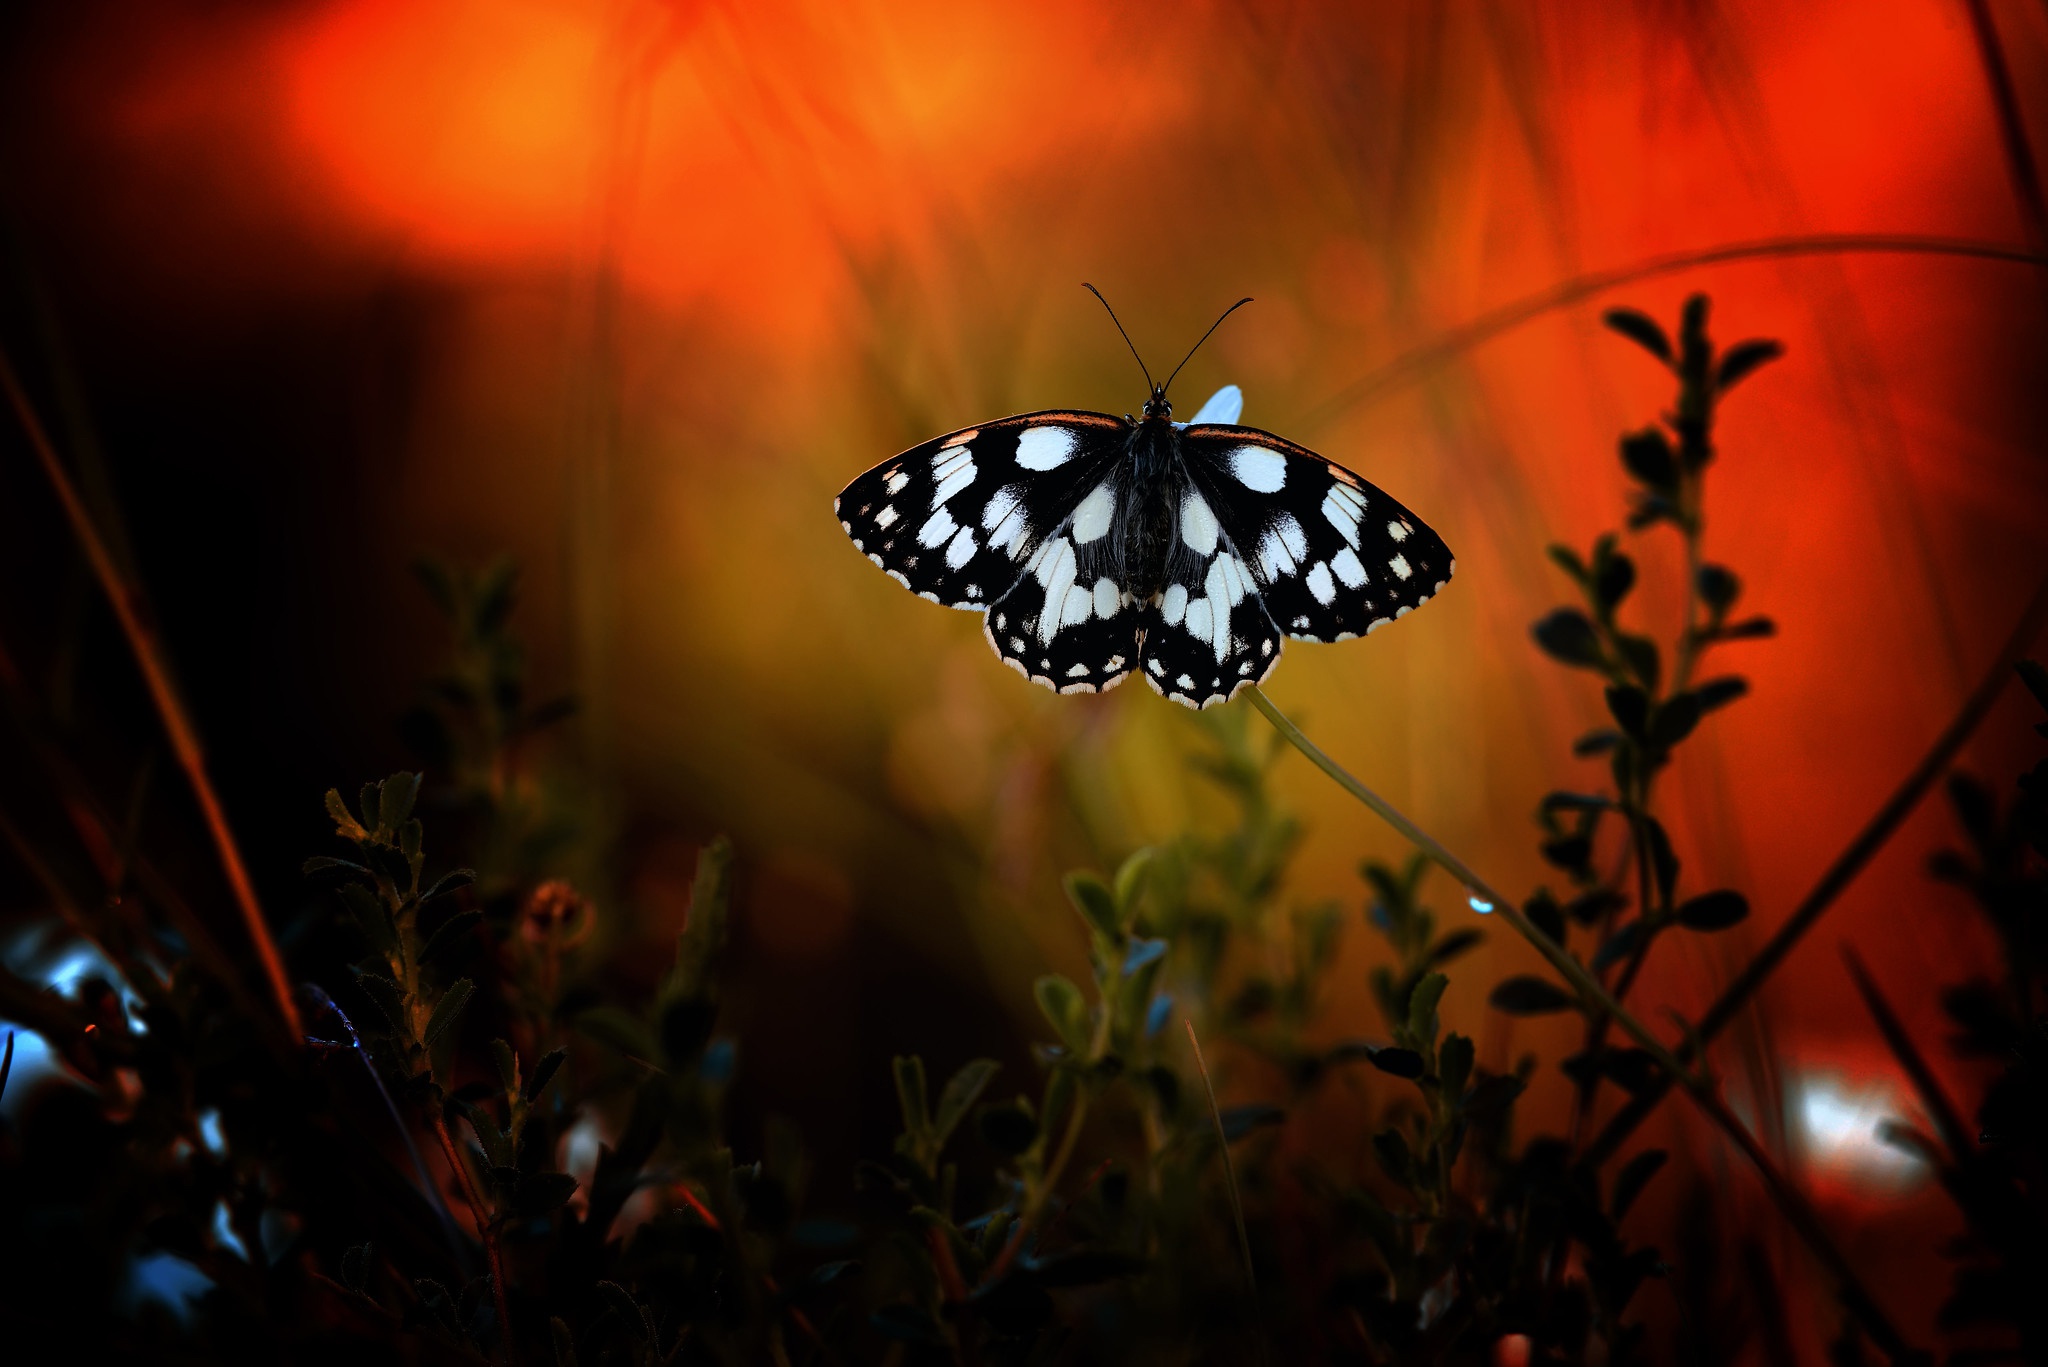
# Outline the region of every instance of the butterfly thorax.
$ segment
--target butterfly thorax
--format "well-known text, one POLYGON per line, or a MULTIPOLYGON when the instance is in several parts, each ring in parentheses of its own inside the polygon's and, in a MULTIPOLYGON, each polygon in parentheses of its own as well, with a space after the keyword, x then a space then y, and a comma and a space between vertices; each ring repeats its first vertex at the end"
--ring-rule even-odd
POLYGON ((1140 602, 1150 601, 1163 590, 1175 535, 1179 460, 1177 433, 1168 416, 1172 410, 1157 390, 1144 415, 1134 426, 1125 457, 1125 497, 1120 499, 1117 541, 1123 560, 1122 588, 1140 602))

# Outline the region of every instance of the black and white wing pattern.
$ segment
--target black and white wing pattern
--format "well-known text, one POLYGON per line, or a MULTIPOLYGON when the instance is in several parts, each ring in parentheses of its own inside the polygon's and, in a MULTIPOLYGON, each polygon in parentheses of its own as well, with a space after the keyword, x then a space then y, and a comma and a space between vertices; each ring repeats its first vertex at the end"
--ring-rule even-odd
POLYGON ((1146 612, 1143 669, 1147 683, 1163 696, 1195 709, 1227 702, 1242 687, 1262 681, 1281 656, 1281 634, 1259 596, 1242 548, 1216 513, 1214 499, 1192 484, 1181 484, 1174 499, 1176 544, 1167 561, 1165 588, 1146 612))
POLYGON ((1129 423, 1104 414, 1055 410, 1008 418, 934 439, 874 468, 853 481, 834 503, 843 527, 858 549, 903 585, 933 602, 985 613, 985 634, 999 656, 1026 677, 1060 692, 1091 692, 1112 687, 1137 667, 1141 608, 1123 593, 1109 535, 1117 508, 1117 475, 1132 429, 1129 423))
POLYGON ((957 609, 982 611, 1014 587, 1053 533, 1065 524, 1127 443, 1130 425, 1104 414, 1046 410, 1012 417, 935 438, 876 466, 854 479, 833 502, 843 530, 872 562, 919 596, 957 609))
POLYGON ((1363 636, 1421 606, 1445 587, 1456 565, 1443 539, 1404 506, 1348 469, 1282 438, 1245 426, 1195 425, 1181 433, 1181 452, 1189 477, 1214 512, 1224 540, 1235 547, 1240 575, 1249 579, 1272 622, 1292 639, 1330 643, 1363 636))

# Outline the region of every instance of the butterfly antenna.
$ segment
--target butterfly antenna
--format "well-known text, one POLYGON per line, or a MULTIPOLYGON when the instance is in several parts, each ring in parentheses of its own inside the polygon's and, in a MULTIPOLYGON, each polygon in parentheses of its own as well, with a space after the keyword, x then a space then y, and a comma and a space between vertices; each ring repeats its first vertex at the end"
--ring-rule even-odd
POLYGON ((1083 287, 1093 294, 1108 312, 1119 332, 1123 337, 1146 377, 1148 389, 1156 389, 1149 375, 1149 371, 1111 307, 1096 288, 1091 283, 1083 282, 1083 287))
POLYGON ((1238 308, 1253 301, 1249 296, 1236 302, 1227 309, 1195 345, 1171 375, 1166 383, 1166 388, 1170 389, 1173 380, 1185 365, 1228 316, 1238 308))

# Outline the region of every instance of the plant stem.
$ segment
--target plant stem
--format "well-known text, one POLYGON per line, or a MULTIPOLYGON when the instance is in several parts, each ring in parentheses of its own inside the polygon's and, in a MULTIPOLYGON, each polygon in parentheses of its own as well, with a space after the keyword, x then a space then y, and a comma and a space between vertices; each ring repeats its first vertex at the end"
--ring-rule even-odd
POLYGON ((1254 705, 1297 750, 1449 872, 1535 946, 1590 1004, 1603 1010, 1646 1049, 1687 1092, 1701 1111, 1728 1135, 1757 1169, 1774 1202, 1817 1258, 1837 1280, 1842 1297, 1894 1362, 1919 1358, 1876 1305, 1804 1196, 1788 1181, 1746 1127, 1724 1105, 1711 1082, 1684 1069, 1663 1044, 1607 993, 1587 969, 1444 847, 1316 747, 1255 685, 1248 690, 1254 705))
MULTIPOLYGON (((2048 620, 2048 577, 2043 578, 1986 674, 1924 756, 1772 936, 1702 1016, 1693 1033, 1702 1046, 1712 1041, 1736 1016, 1803 937, 1877 853, 1949 765, 1988 712, 2021 659, 2048 620)), ((1669 1082, 1661 1078, 1612 1117, 1585 1153, 1585 1161, 1596 1166, 1612 1156, 1668 1092, 1669 1082)), ((1681 1047, 1681 1055, 1690 1060, 1691 1044, 1681 1047)))
POLYGON ((1001 1277, 1015 1261, 1027 1236, 1041 1213, 1076 1145, 1088 1108, 1087 1093, 1076 1087, 1067 1125, 1053 1158, 1030 1194, 1016 1226, 997 1258, 981 1279, 981 1285, 990 1284, 1001 1277))
POLYGON ((140 591, 125 580, 63 466, 8 358, 0 351, 0 383, 107 598, 140 669, 171 746, 191 786, 293 1047, 303 1047, 304 1031, 281 955, 270 933, 249 874, 208 774, 198 734, 174 686, 163 652, 142 612, 140 591))
POLYGON ((1184 1019, 1184 1025, 1199 1073, 1202 1078, 1215 1127, 1248 1290, 1255 1303, 1257 1295, 1256 1276, 1239 1189, 1230 1152, 1228 1137, 1223 1124, 1210 1072, 1207 1068, 1192 1019, 1184 1019))
POLYGON ((436 1108, 432 1118, 434 1131, 448 1163, 458 1177, 485 1250, 499 1327, 503 1359, 508 1364, 516 1364, 518 1360, 509 1310, 508 1289, 504 1275, 496 1231, 488 1213, 488 1208, 451 1136, 444 1119, 436 1108))

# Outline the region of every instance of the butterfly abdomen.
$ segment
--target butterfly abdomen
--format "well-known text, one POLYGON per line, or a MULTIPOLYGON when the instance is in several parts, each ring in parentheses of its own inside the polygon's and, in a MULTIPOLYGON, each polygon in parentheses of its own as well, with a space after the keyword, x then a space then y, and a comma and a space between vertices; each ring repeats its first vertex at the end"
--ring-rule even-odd
POLYGON ((1170 556, 1174 548, 1176 494, 1174 430, 1166 419, 1145 418, 1133 431, 1126 457, 1127 490, 1120 504, 1119 548, 1122 558, 1124 589, 1137 602, 1149 602, 1164 590, 1170 556))

